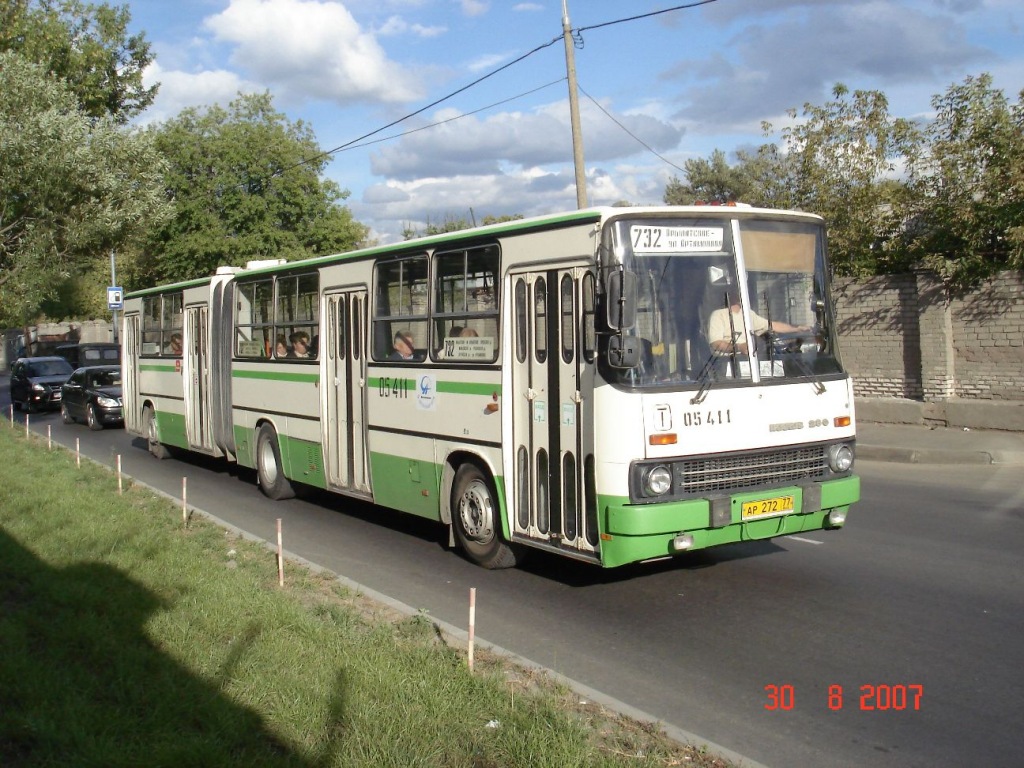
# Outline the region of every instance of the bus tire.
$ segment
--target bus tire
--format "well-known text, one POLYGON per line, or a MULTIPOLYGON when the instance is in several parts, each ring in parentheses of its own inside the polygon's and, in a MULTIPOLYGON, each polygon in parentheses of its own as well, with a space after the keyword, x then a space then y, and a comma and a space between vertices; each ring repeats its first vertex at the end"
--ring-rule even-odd
POLYGON ((491 483, 482 471, 473 463, 465 463, 457 471, 453 485, 452 508, 452 521, 457 539, 469 558, 486 569, 500 569, 514 566, 517 561, 516 551, 502 537, 498 515, 499 506, 491 483))
POLYGON ((276 431, 271 425, 265 423, 260 428, 257 435, 256 452, 256 460, 258 480, 261 491, 269 498, 276 500, 281 500, 295 497, 295 491, 292 485, 284 473, 276 431))
POLYGON ((149 451, 156 459, 163 460, 169 458, 171 454, 167 446, 160 442, 157 427, 154 410, 151 406, 147 406, 143 412, 143 420, 146 429, 147 443, 149 451))

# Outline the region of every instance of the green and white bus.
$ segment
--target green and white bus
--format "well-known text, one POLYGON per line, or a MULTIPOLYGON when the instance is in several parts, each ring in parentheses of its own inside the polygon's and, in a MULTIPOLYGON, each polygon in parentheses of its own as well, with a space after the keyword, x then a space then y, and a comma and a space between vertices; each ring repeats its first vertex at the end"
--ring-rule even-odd
POLYGON ((127 294, 123 330, 124 409, 127 431, 145 437, 156 457, 181 448, 254 468, 262 491, 274 500, 293 496, 298 485, 311 486, 439 521, 472 560, 488 568, 509 567, 531 547, 610 567, 721 545, 841 527, 860 490, 853 468, 855 440, 853 387, 838 352, 823 220, 815 215, 738 206, 595 208, 498 224, 303 261, 252 263, 205 278, 127 294), (716 309, 728 315, 729 340, 711 344, 716 309))

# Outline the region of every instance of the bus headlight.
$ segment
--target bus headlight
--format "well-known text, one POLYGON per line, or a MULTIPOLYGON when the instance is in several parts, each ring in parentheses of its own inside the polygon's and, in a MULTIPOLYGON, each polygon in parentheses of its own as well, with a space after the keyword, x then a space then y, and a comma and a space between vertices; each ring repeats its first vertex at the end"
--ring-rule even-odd
POLYGON ((841 443, 830 446, 828 451, 829 465, 833 472, 841 473, 849 470, 852 466, 854 459, 854 454, 852 446, 847 443, 841 443))
POLYGON ((671 489, 672 483, 672 473, 670 469, 663 465, 658 465, 647 471, 644 477, 644 489, 647 494, 651 496, 659 496, 665 494, 671 489))

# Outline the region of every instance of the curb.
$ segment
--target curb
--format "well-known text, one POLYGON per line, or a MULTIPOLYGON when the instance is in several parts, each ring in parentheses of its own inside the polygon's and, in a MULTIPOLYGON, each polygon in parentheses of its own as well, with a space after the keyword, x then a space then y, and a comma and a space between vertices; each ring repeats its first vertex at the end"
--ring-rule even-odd
POLYGON ((1024 452, 1016 451, 1002 451, 927 449, 885 446, 857 443, 856 455, 859 460, 898 463, 946 465, 979 465, 1024 466, 1024 452))

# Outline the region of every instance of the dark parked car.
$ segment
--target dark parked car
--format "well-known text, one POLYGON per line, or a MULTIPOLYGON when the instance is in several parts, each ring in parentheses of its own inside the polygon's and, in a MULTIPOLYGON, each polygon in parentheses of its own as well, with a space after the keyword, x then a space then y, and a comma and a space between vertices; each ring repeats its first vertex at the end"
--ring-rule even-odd
POLYGON ((79 342, 62 344, 56 348, 55 354, 66 358, 74 369, 85 366, 113 365, 121 363, 120 345, 112 342, 79 342))
POLYGON ((92 430, 100 430, 110 424, 123 424, 121 369, 118 365, 85 366, 74 371, 62 387, 62 396, 61 409, 63 421, 68 425, 76 421, 84 420, 92 430))
POLYGON ((61 400, 61 386, 73 372, 73 368, 63 357, 42 357, 20 358, 12 366, 10 382, 10 396, 12 404, 17 408, 22 408, 30 412, 39 409, 59 407, 61 400))

